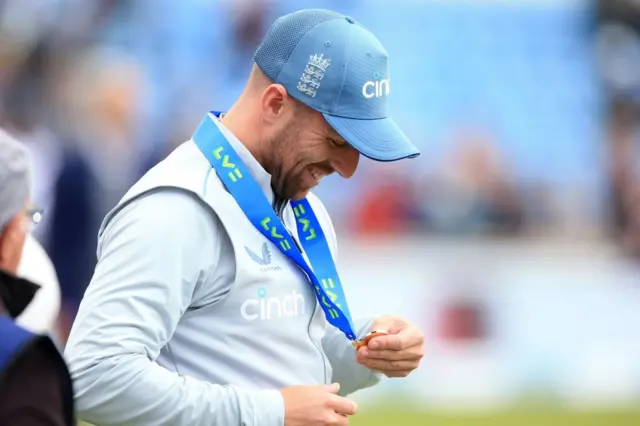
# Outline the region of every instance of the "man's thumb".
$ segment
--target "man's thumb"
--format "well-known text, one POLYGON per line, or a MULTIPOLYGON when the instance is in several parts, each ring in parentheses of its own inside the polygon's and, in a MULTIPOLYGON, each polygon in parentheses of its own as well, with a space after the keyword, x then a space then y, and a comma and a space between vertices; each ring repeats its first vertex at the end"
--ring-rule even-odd
POLYGON ((407 327, 403 325, 400 325, 396 326, 390 327, 387 333, 387 334, 392 335, 396 335, 401 333, 401 332, 407 327))

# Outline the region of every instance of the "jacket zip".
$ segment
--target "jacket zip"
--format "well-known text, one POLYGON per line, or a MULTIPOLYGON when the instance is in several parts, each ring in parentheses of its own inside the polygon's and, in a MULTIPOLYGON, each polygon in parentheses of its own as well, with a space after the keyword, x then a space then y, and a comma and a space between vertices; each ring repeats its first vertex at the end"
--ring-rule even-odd
POLYGON ((293 234, 286 224, 282 216, 285 208, 288 205, 288 201, 286 199, 282 199, 274 198, 273 208, 275 209, 276 215, 280 218, 282 223, 294 242, 299 252, 303 254, 303 250, 298 240, 293 234))
MULTIPOLYGON (((313 345, 318 351, 323 362, 323 375, 325 384, 330 383, 331 378, 327 378, 327 361, 325 353, 322 349, 314 340, 311 335, 311 328, 312 322, 317 310, 318 304, 317 299, 308 322, 307 329, 308 336, 313 345)), ((285 199, 274 198, 273 208, 287 231, 296 245, 296 246, 301 254, 303 253, 302 247, 295 236, 289 229, 283 217, 283 212, 289 202, 285 199)), ((315 298, 315 291, 314 293, 314 300, 315 298)))

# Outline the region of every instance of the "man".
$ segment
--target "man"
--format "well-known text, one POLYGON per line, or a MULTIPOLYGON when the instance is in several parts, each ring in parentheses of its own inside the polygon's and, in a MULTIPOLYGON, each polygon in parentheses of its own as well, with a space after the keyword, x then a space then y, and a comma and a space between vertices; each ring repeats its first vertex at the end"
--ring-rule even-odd
POLYGON ((29 219, 36 220, 39 211, 30 207, 30 170, 26 150, 5 132, 0 131, 0 226, 0 423, 4 426, 42 425, 53 426, 74 425, 73 406, 73 392, 69 373, 62 357, 49 337, 36 335, 17 325, 15 320, 33 299, 39 286, 16 275, 29 229, 29 219))
POLYGON ((142 178, 105 219, 100 231, 97 268, 82 302, 65 351, 74 379, 80 417, 98 425, 237 425, 288 426, 345 425, 358 408, 346 395, 379 382, 381 376, 404 377, 418 366, 423 350, 423 334, 410 323, 394 316, 352 321, 333 262, 336 255, 336 236, 326 209, 309 190, 334 170, 347 179, 355 173, 360 154, 383 162, 418 156, 418 152, 386 114, 389 81, 386 51, 370 32, 350 18, 325 10, 305 10, 281 17, 273 24, 254 56, 255 64, 245 90, 230 111, 219 119, 208 114, 192 137, 142 178), (387 332, 364 343, 360 340, 373 331, 387 332))

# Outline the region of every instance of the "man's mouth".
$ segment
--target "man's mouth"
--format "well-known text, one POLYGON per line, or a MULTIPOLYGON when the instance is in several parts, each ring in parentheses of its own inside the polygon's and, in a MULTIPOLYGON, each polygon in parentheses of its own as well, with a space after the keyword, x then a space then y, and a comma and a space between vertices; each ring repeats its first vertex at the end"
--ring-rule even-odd
POLYGON ((309 170, 311 174, 311 175, 316 182, 316 184, 319 184, 322 179, 325 175, 321 170, 315 167, 311 167, 309 170))

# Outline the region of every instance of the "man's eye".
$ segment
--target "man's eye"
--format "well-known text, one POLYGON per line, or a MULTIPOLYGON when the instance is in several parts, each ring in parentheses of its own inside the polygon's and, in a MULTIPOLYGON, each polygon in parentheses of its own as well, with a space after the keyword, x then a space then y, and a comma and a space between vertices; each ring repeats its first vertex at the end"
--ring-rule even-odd
POLYGON ((329 143, 330 143, 332 147, 336 147, 336 148, 345 146, 346 144, 347 143, 343 141, 339 141, 335 139, 329 139, 329 143))

